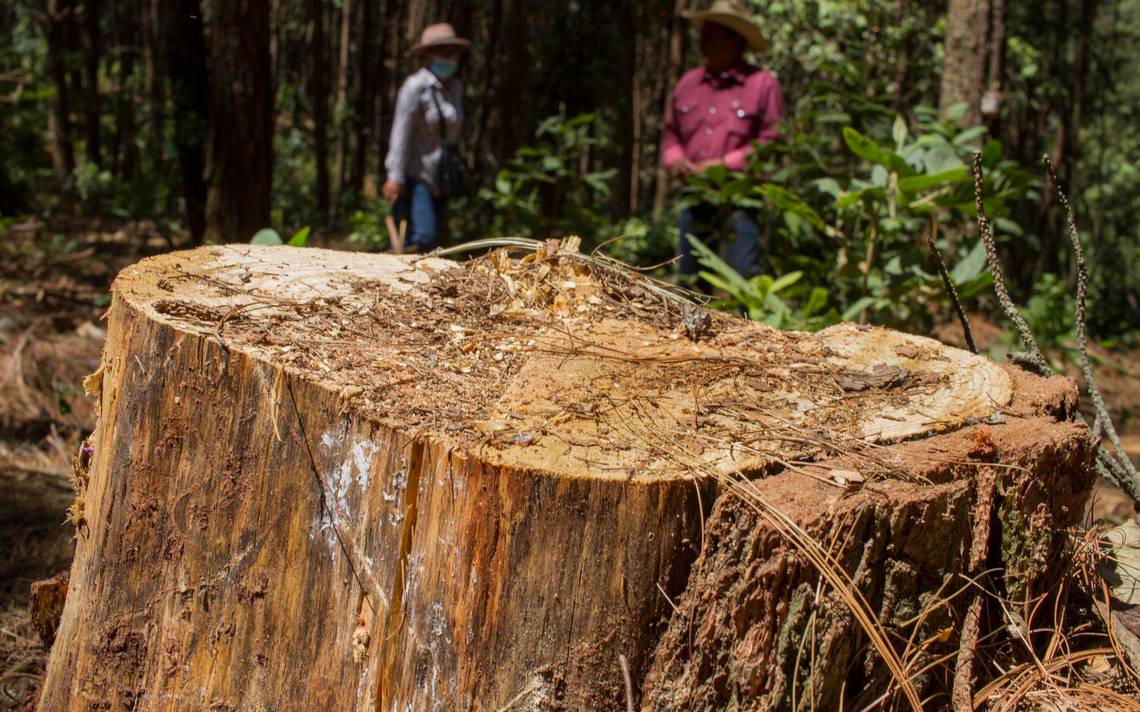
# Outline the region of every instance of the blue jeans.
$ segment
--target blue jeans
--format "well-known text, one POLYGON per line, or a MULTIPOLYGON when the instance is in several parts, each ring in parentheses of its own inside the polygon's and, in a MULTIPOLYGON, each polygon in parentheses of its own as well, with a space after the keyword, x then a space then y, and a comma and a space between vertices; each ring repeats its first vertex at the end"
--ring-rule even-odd
MULTIPOLYGON (((678 219, 680 237, 678 247, 679 262, 678 271, 683 276, 696 275, 701 268, 687 238, 690 233, 711 249, 717 251, 715 240, 719 231, 722 215, 717 207, 705 203, 681 210, 678 219)), ((725 261, 746 279, 759 274, 760 242, 759 227, 754 218, 742 209, 734 209, 724 217, 725 225, 735 233, 735 237, 729 245, 724 257, 725 261)))
POLYGON ((444 200, 433 196, 427 185, 419 181, 409 178, 403 191, 392 210, 395 220, 408 220, 404 249, 406 253, 425 253, 440 246, 440 229, 446 205, 444 200))

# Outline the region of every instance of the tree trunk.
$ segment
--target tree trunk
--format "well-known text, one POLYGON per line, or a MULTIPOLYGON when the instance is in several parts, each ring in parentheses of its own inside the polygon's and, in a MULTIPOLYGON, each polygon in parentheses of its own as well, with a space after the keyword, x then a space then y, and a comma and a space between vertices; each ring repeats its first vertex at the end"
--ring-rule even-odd
POLYGON ((147 144, 151 165, 145 169, 160 182, 169 179, 164 148, 165 101, 164 80, 166 75, 163 59, 165 52, 163 45, 164 12, 165 6, 162 0, 141 0, 143 51, 146 94, 145 106, 147 115, 146 125, 149 133, 147 144))
POLYGON ((62 190, 74 170, 75 162, 71 136, 70 107, 70 93, 67 81, 66 46, 66 27, 67 17, 72 10, 69 0, 47 0, 45 17, 48 46, 48 65, 55 91, 49 103, 48 128, 51 139, 51 157, 56 180, 62 190))
MULTIPOLYGON (((1064 560, 1066 530, 1078 524, 1091 489, 1095 442, 1084 426, 1056 420, 1076 404, 1076 390, 1059 376, 1048 381, 1010 369, 1018 397, 1004 408, 1006 423, 978 426, 892 447, 886 463, 840 454, 797 471, 785 471, 717 499, 705 530, 705 547, 652 661, 642 705, 651 710, 725 709, 736 699, 748 699, 750 710, 911 708, 904 703, 875 705, 874 700, 893 688, 891 675, 836 587, 824 584, 818 571, 779 533, 781 528, 756 502, 773 503, 815 541, 826 546, 836 569, 844 571, 890 640, 912 642, 895 650, 914 671, 931 666, 931 673, 911 677, 924 709, 951 709, 949 682, 961 641, 959 636, 970 595, 953 594, 970 581, 1005 592, 1008 609, 1021 612, 1049 602, 1059 574, 1073 570, 1064 560), (856 472, 872 485, 844 489, 827 482, 828 472, 856 472), (984 488, 1002 495, 975 507, 984 488), (981 554, 980 565, 972 569, 968 563, 973 547, 981 554)), ((991 602, 990 629, 981 630, 983 641, 1007 622, 998 603, 991 602)))
POLYGON ((119 45, 122 49, 119 60, 119 71, 116 104, 116 118, 112 149, 114 162, 113 173, 119 181, 128 182, 133 181, 137 175, 138 151, 134 138, 137 129, 134 106, 135 98, 131 88, 138 52, 138 2, 132 1, 115 3, 116 20, 115 24, 119 45))
POLYGON ((323 226, 329 224, 330 191, 328 161, 328 114, 327 73, 328 69, 324 23, 324 3, 320 0, 309 0, 308 5, 310 28, 309 50, 312 62, 312 71, 310 77, 310 98, 314 127, 314 136, 317 188, 317 207, 319 223, 323 226))
POLYGON ((372 127, 374 119, 376 94, 376 78, 377 72, 373 65, 374 33, 374 5, 377 0, 362 0, 361 8, 360 36, 356 77, 357 85, 356 107, 353 113, 353 123, 355 136, 353 157, 350 174, 350 186, 359 194, 364 188, 367 166, 367 155, 372 143, 372 127))
POLYGON ((962 120, 964 126, 971 127, 981 125, 981 100, 985 87, 987 60, 986 50, 990 11, 990 0, 949 0, 946 21, 946 33, 944 43, 944 55, 939 106, 940 114, 945 115, 949 107, 964 101, 967 107, 962 120))
POLYGON ((179 0, 179 12, 175 13, 167 46, 171 80, 171 99, 174 122, 174 142, 179 164, 181 195, 185 203, 186 221, 191 240, 195 244, 201 244, 206 232, 206 211, 207 189, 205 174, 205 155, 209 123, 209 84, 206 64, 207 54, 199 0, 179 0))
POLYGON ((337 136, 337 143, 333 176, 336 183, 335 193, 338 197, 345 187, 345 171, 350 129, 348 99, 349 66, 351 42, 351 28, 354 0, 343 0, 340 29, 337 90, 334 113, 337 136))
MULTIPOLYGON (((681 13, 685 6, 685 0, 676 0, 669 42, 667 73, 673 83, 679 79, 684 53, 684 42, 686 25, 681 18, 681 13)), ((658 162, 656 174, 656 189, 654 198, 653 215, 658 218, 664 215, 668 198, 670 181, 669 174, 660 161, 660 153, 657 154, 658 162)), ((672 98, 672 86, 666 91, 662 111, 662 116, 667 115, 672 98)))
MULTIPOLYGON (((959 508, 971 499, 977 466, 1016 461, 998 516, 1042 526, 1002 559, 1035 582, 1041 557, 1054 556, 1089 484, 1087 432, 1036 414, 1063 416, 1076 399, 971 354, 916 337, 844 324, 817 334, 786 333, 657 298, 635 278, 599 269, 568 248, 546 249, 527 261, 493 255, 462 268, 440 261, 241 245, 162 255, 126 269, 115 282, 102 368, 84 385, 101 398, 90 467, 80 471, 78 550, 43 692, 41 710, 374 709, 625 709, 620 655, 639 683, 649 670, 646 701, 689 679, 673 670, 695 615, 736 615, 760 647, 719 648, 727 655, 760 655, 795 621, 791 635, 803 635, 801 581, 813 580, 792 549, 761 520, 738 526, 731 502, 752 487, 812 532, 859 524, 834 550, 870 597, 880 589, 906 618, 958 564, 932 555, 956 551, 971 535, 959 508), (928 438, 992 415, 997 408, 1008 424, 928 438), (699 606, 713 594, 716 570, 730 595, 716 611, 699 606), (725 549, 725 537, 755 537, 755 545, 725 549), (768 581, 764 560, 786 568, 789 575, 768 581), (706 554, 685 590, 691 564, 704 540, 706 554), (716 557, 736 556, 746 568, 713 564, 716 557), (1054 517, 1059 502, 1074 508, 1054 517)), ((863 648, 854 632, 833 661, 840 676, 863 648)), ((692 633, 720 645, 721 617, 692 633)))
POLYGON ((101 14, 100 0, 85 0, 84 5, 85 84, 86 91, 85 110, 85 118, 86 140, 85 153, 88 161, 97 166, 102 166, 100 127, 102 105, 101 102, 98 75, 102 50, 99 25, 101 14))
POLYGON ((240 1, 205 0, 202 5, 210 63, 210 127, 207 150, 206 238, 218 242, 246 241, 258 230, 269 225, 273 164, 273 93, 270 76, 268 0, 244 0, 240 1))

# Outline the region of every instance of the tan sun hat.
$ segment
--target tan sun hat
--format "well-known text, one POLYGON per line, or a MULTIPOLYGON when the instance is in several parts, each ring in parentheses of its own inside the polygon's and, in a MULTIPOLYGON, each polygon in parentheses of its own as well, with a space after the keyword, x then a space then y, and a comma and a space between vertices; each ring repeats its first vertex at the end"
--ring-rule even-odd
POLYGON ((466 39, 458 37, 452 25, 448 23, 438 23, 427 26, 422 32, 420 42, 408 50, 410 55, 434 48, 448 46, 466 49, 470 48, 470 42, 466 39))
POLYGON ((737 0, 717 0, 705 11, 691 11, 682 13, 682 16, 698 24, 706 22, 712 22, 723 26, 740 35, 744 38, 749 49, 756 52, 761 52, 766 49, 768 44, 760 30, 752 20, 752 16, 743 4, 737 0))

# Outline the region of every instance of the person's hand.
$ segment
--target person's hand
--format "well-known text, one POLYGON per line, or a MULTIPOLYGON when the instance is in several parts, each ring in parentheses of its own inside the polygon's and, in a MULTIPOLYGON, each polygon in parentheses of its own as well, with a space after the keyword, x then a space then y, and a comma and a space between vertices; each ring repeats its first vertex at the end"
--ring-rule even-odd
POLYGON ((694 172, 702 172, 714 166, 723 165, 723 160, 718 158, 711 159, 708 159, 695 165, 693 169, 694 172))
POLYGON ((386 201, 395 206, 395 204, 403 192, 405 188, 404 184, 395 181, 387 180, 382 187, 382 194, 386 201))
POLYGON ((686 176, 696 172, 696 166, 693 162, 686 158, 682 157, 671 164, 670 171, 674 176, 686 176))

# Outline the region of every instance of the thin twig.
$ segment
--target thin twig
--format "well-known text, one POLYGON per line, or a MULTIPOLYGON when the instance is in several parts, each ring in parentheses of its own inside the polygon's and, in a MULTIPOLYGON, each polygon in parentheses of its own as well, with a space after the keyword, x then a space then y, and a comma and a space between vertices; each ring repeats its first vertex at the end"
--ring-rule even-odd
POLYGON ((635 712, 632 681, 628 661, 625 655, 619 653, 619 662, 624 680, 627 712, 635 712))
POLYGON ((1039 349, 1036 341, 1029 327, 1012 302, 1005 285, 1003 272, 990 226, 984 210, 982 161, 980 152, 974 152, 973 157, 973 169, 975 184, 975 201, 980 235, 986 249, 987 261, 994 279, 994 289, 1001 307, 1005 315, 1014 325, 1026 350, 1022 353, 1011 353, 1008 359, 1039 375, 1052 375, 1052 370, 1039 349))
POLYGON ((949 274, 944 260, 934 241, 933 231, 927 235, 928 244, 932 253, 936 259, 936 263, 946 291, 962 326, 966 344, 971 352, 977 354, 977 349, 968 318, 963 308, 957 291, 949 274))

